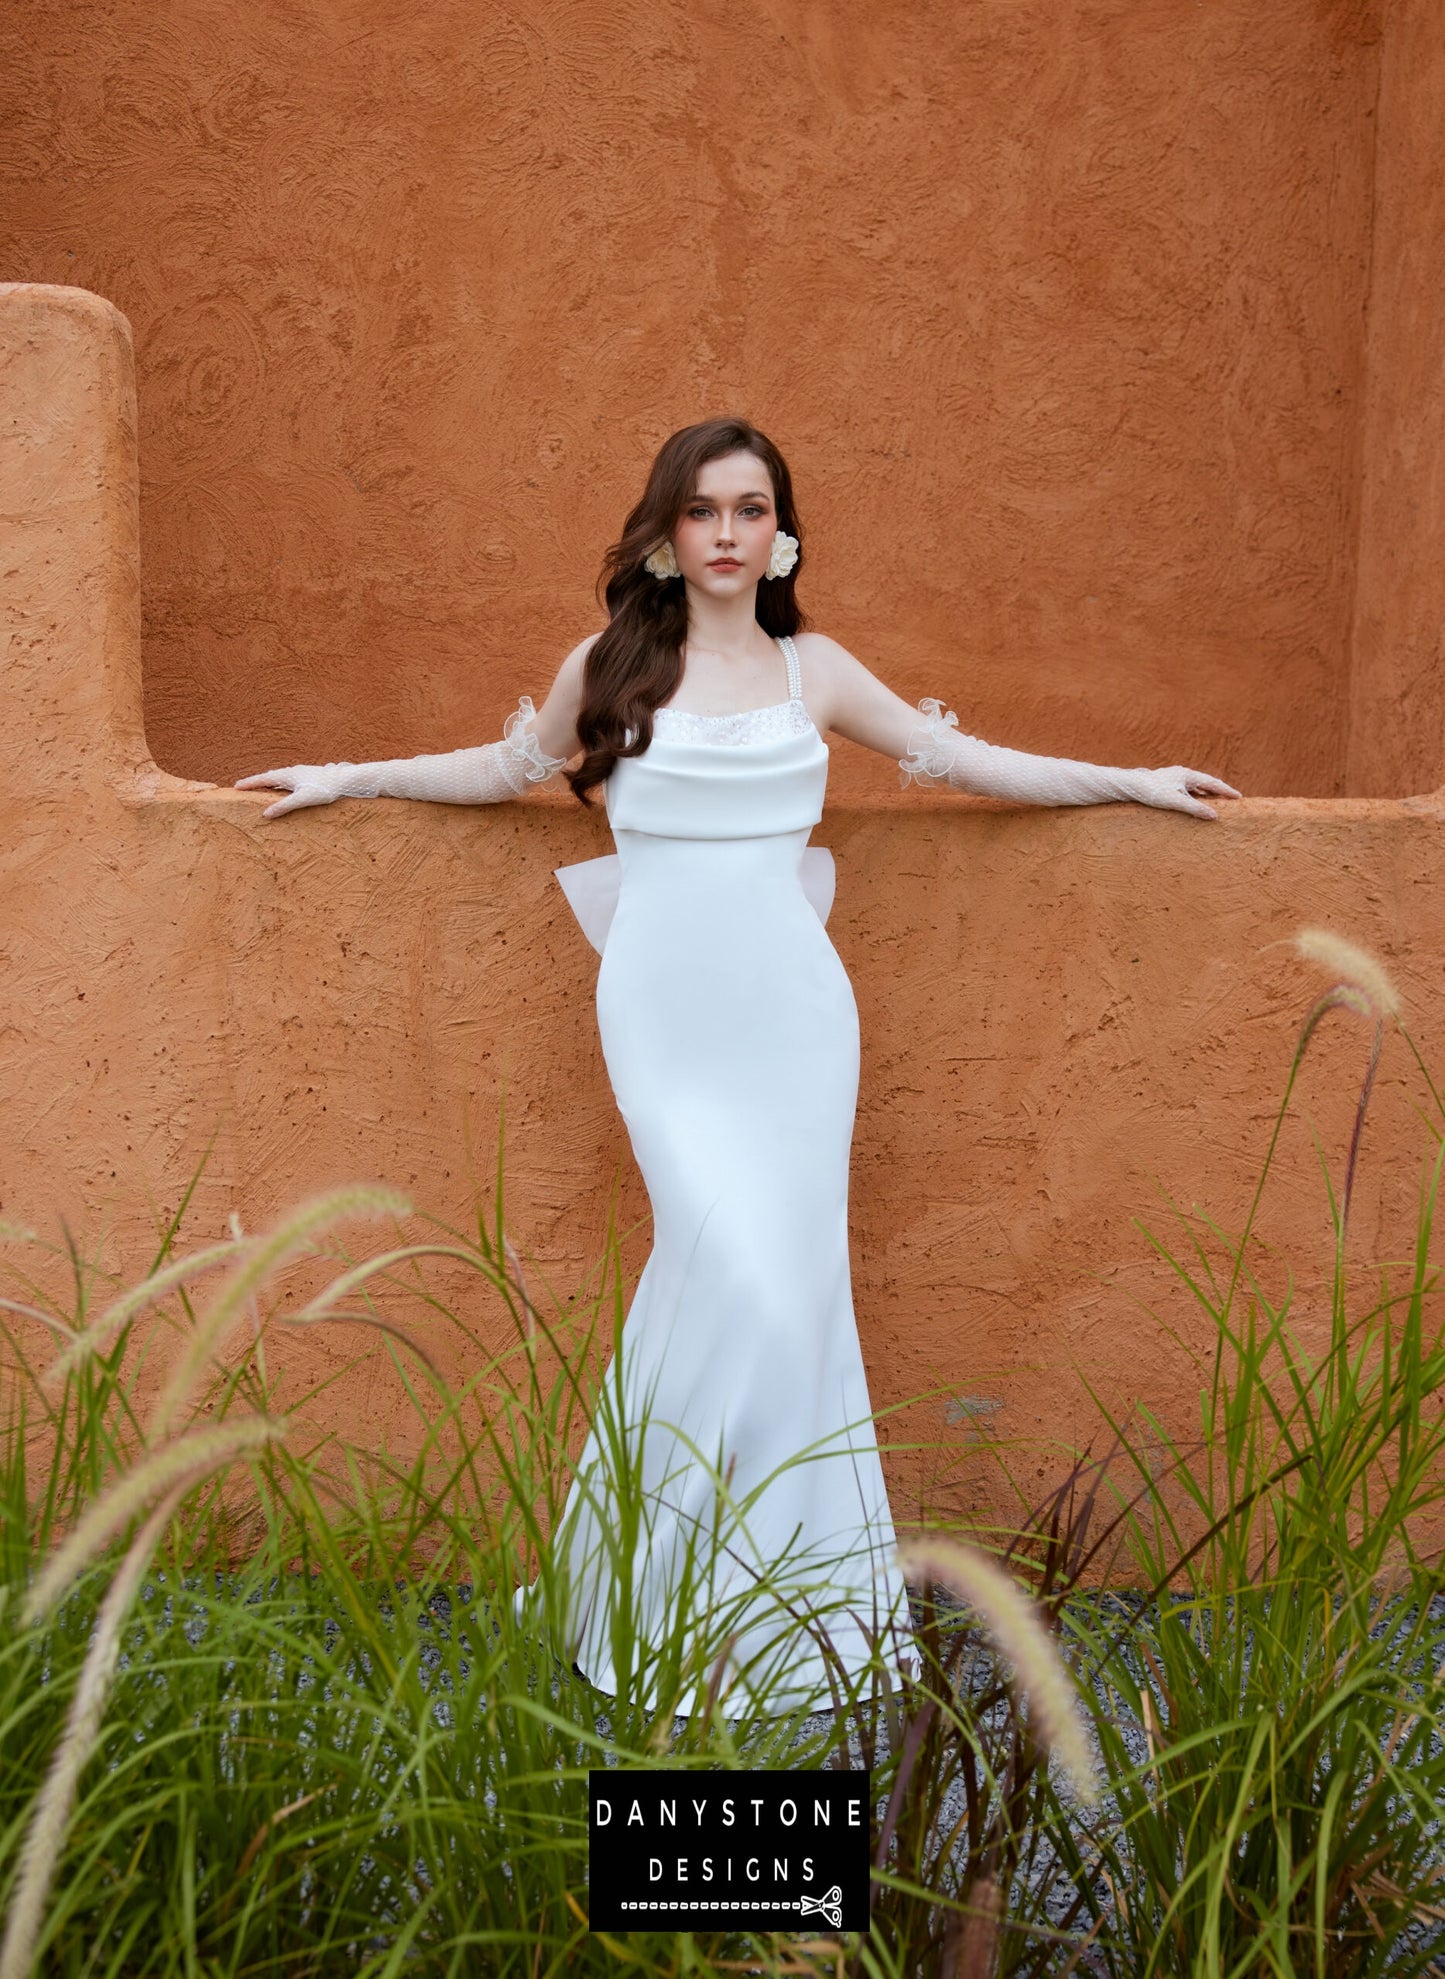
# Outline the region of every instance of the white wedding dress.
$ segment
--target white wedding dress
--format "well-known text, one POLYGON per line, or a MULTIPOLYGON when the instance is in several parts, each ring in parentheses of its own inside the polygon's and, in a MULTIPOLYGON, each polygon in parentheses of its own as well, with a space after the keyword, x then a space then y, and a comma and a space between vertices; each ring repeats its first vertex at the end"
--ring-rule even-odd
MULTIPOLYGON (((596 1005, 605 1061, 652 1204, 654 1238, 552 1546, 567 1566, 569 1655, 596 1685, 615 1695, 611 1618, 629 1594, 641 1641, 656 1646, 677 1625, 702 1648, 719 1648, 718 1619, 732 1638, 731 1664, 780 1707, 831 1704, 824 1657, 781 1604, 823 1582, 830 1610, 821 1618, 844 1669, 860 1673, 878 1647, 892 1664, 918 1667, 851 1300, 847 1222, 849 1158, 858 1082, 858 1020, 850 983, 824 928, 834 892, 831 854, 806 842, 821 816, 830 756, 805 706, 794 642, 782 639, 790 697, 769 707, 712 718, 660 707, 646 751, 616 760, 605 787, 616 852, 556 871, 585 934, 601 952, 596 1005), (634 1545, 609 1507, 616 1467, 640 1468, 648 1526, 634 1545), (682 1577, 690 1537, 707 1572, 697 1583, 682 1577)), ((1215 816, 1197 793, 1241 795, 1219 779, 1184 768, 1122 768, 1028 754, 957 733, 957 716, 930 697, 899 761, 900 778, 1030 804, 1071 805, 1124 800, 1215 816)), ((543 751, 525 695, 499 743, 367 764, 296 765, 238 781, 290 791, 265 816, 344 797, 387 795, 460 803, 506 802, 566 765, 543 751)))
POLYGON ((617 760, 604 789, 616 853, 556 871, 585 935, 602 952, 595 1003, 605 1064, 653 1208, 653 1248, 639 1280, 602 1398, 553 1545, 566 1548, 572 1603, 567 1651, 585 1676, 610 1695, 619 1688, 610 1645, 610 1602, 628 1571, 609 1512, 609 1453, 619 1424, 641 1473, 650 1524, 630 1559, 635 1617, 644 1641, 675 1619, 689 1531, 696 1547, 688 1626, 725 1617, 735 1638, 722 1689, 755 1656, 754 1677, 780 1707, 829 1708, 832 1700, 821 1651, 779 1603, 809 1584, 826 1589, 821 1621, 845 1668, 861 1672, 877 1631, 891 1669, 908 1653, 908 1611, 852 1302, 848 1234, 849 1161, 859 1073, 859 1020, 848 976, 824 928, 834 889, 831 853, 807 845, 823 806, 830 752, 804 706, 796 650, 787 638, 788 701, 715 718, 660 707, 647 751, 617 760), (737 1517, 718 1511, 717 1475, 729 1476, 734 1507, 762 1488, 737 1517), (645 1400, 649 1425, 644 1442, 635 1430, 645 1400))

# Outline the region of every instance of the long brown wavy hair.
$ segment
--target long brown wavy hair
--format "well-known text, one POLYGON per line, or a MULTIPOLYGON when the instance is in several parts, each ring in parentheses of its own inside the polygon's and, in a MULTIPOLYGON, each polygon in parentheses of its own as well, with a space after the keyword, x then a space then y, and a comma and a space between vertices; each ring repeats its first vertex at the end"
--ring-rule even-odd
POLYGON ((659 581, 644 568, 644 560, 669 538, 683 511, 695 495, 698 470, 706 463, 742 451, 761 459, 770 474, 779 527, 799 540, 798 560, 788 577, 759 582, 756 595, 756 620, 770 636, 796 633, 808 623, 795 599, 795 581, 805 556, 788 467, 777 446, 744 418, 721 415, 674 432, 657 454, 640 500, 627 517, 621 538, 608 550, 599 582, 610 624, 591 646, 584 668, 582 703, 575 727, 585 753, 578 767, 565 773, 578 800, 590 807, 589 789, 606 779, 618 757, 643 754, 652 740, 654 711, 669 698, 681 679, 687 624, 685 585, 681 577, 659 581))

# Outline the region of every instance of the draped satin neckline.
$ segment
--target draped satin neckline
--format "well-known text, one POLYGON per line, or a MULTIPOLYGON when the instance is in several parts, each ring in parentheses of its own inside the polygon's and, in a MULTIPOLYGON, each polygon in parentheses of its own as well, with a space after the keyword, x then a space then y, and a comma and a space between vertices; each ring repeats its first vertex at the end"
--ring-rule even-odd
MULTIPOLYGON (((833 899, 835 874, 830 851, 806 845, 806 836, 821 817, 830 752, 803 698, 795 666, 790 666, 790 696, 765 706, 707 715, 666 707, 655 709, 652 746, 640 756, 619 758, 605 782, 607 814, 619 851, 554 870, 587 940, 601 953, 622 892, 622 851, 634 861, 678 858, 680 847, 668 852, 665 841, 737 841, 736 856, 744 859, 744 840, 783 837, 800 846, 796 870, 805 896, 825 925, 833 899)), ((704 858, 701 843, 681 857, 704 858)))

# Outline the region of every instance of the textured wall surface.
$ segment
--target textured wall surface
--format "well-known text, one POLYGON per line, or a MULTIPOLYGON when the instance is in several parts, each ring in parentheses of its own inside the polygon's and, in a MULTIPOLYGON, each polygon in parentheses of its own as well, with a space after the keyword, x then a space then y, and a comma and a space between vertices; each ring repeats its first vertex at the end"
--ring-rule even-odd
POLYGON ((1382 63, 1375 211, 1368 312, 1367 387, 1361 449, 1362 515, 1352 650, 1347 788, 1361 795, 1436 788, 1445 778, 1445 329, 1445 148, 1440 137, 1445 106, 1445 14, 1434 0, 1393 0, 1382 63))
MULTIPOLYGON (((695 9, 678 0, 431 0, 422 8, 365 0, 28 1, 0 31, 0 278, 89 287, 114 301, 134 327, 139 385, 146 723, 154 757, 169 770, 219 781, 295 759, 385 756, 488 739, 521 691, 540 694, 565 649, 598 622, 591 585, 654 447, 678 423, 739 406, 775 433, 795 463, 810 537, 805 599, 816 619, 910 698, 936 692, 958 706, 963 727, 1016 746, 1127 763, 1189 761, 1257 794, 1345 795, 1350 624, 1379 21, 1371 0, 837 0, 695 9)), ((895 788, 892 768, 844 743, 833 767, 840 802, 895 788)))
MULTIPOLYGON (((139 1273, 154 1252, 156 1214, 173 1212, 214 1131, 217 1141, 183 1228, 195 1247, 223 1235, 233 1208, 249 1230, 327 1183, 380 1178, 410 1191, 419 1209, 464 1226, 489 1188, 499 1096, 507 1081, 509 1226, 564 1295, 599 1252, 614 1179, 634 1270, 646 1249, 645 1203, 607 1083, 591 1009, 597 959, 573 922, 551 869, 595 848, 590 823, 564 793, 478 809, 393 802, 345 803, 263 823, 266 795, 186 783, 150 765, 142 744, 133 383, 125 319, 91 293, 21 285, 0 289, 0 509, 8 608, 0 677, 0 1210, 57 1241, 63 1213, 112 1272, 139 1273)), ((1003 1514, 968 1438, 980 1412, 1015 1444, 1024 1486, 1056 1482, 1066 1448, 1098 1427, 1084 1379, 1115 1409, 1142 1401, 1186 1432, 1196 1421, 1201 1317, 1130 1219, 1187 1248, 1160 1191, 1237 1232, 1244 1222, 1302 1016, 1325 984, 1286 945, 1300 923, 1319 921, 1365 943, 1392 969, 1439 1084, 1445 1023, 1445 795, 1391 801, 1248 797, 1210 822, 1129 805, 1038 811, 897 790, 831 805, 814 839, 836 850, 839 888, 829 930, 856 986, 864 1045, 851 1226, 856 1305, 873 1402, 880 1410, 939 1384, 947 1394, 885 1425, 885 1435, 942 1439, 951 1491, 1003 1514)), ((1276 1249, 1257 1265, 1309 1343, 1328 1322, 1332 1238, 1315 1134, 1339 1185, 1368 1038, 1354 1018, 1325 1023, 1300 1078, 1256 1230, 1276 1249)), ((1401 1040, 1389 1039, 1372 1105, 1350 1238, 1358 1284, 1370 1286, 1369 1260, 1408 1257, 1431 1103, 1401 1040)), ((395 1387, 354 1378, 333 1392, 348 1434, 406 1444, 411 1414, 395 1387)), ((933 1468, 902 1452, 887 1458, 899 1518, 909 1518, 933 1468)), ((311 1333, 289 1347, 297 1377, 319 1377, 343 1348, 311 1333)), ((510 1329, 473 1291, 468 1316, 500 1345, 510 1329)), ((438 1323, 432 1348, 457 1375, 455 1336, 438 1323)))

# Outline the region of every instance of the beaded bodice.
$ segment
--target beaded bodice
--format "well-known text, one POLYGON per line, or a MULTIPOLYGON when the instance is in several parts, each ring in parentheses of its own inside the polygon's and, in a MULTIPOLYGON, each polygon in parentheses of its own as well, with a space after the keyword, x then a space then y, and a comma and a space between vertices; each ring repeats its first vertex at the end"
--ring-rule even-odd
POLYGON ((799 696, 785 702, 766 707, 715 715, 704 715, 663 706, 653 711, 654 733, 676 740, 724 745, 738 745, 797 734, 806 734, 813 725, 806 705, 799 696))

